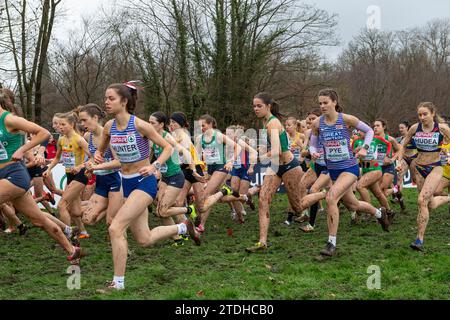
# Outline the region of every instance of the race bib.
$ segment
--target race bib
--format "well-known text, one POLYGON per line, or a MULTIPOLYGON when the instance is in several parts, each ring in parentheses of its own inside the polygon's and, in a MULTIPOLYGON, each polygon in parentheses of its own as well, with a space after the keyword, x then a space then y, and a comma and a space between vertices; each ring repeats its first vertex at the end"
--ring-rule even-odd
POLYGON ((9 159, 8 154, 5 148, 4 147, 3 143, 0 142, 0 161, 5 161, 9 159))
POLYGON ((75 162, 75 154, 72 152, 63 151, 61 157, 62 162, 63 166, 67 169, 71 169, 75 167, 76 163, 75 162))
POLYGON ((378 157, 378 151, 376 145, 371 144, 366 156, 364 159, 366 161, 379 160, 378 157))
POLYGON ((233 167, 237 169, 240 169, 242 166, 241 161, 242 163, 241 156, 239 155, 236 160, 233 164, 233 167))
POLYGON ((338 162, 347 160, 351 159, 347 142, 345 139, 340 139, 342 140, 338 140, 324 141, 324 147, 326 155, 327 160, 331 162, 338 162))
POLYGON ((415 135, 414 140, 416 144, 417 148, 426 151, 434 151, 439 148, 439 141, 440 133, 438 132, 417 132, 415 135))
POLYGON ((111 136, 110 144, 112 148, 115 151, 121 162, 126 163, 132 163, 140 161, 141 155, 137 142, 136 136, 133 132, 125 136, 123 135, 111 136))
POLYGON ((168 166, 166 164, 162 164, 160 170, 161 174, 166 174, 168 171, 168 166))
POLYGON ((296 159, 299 160, 301 156, 301 149, 297 148, 292 148, 291 151, 296 159))
POLYGON ((204 155, 205 160, 206 164, 216 164, 220 163, 221 159, 219 149, 214 147, 207 147, 203 149, 204 155))

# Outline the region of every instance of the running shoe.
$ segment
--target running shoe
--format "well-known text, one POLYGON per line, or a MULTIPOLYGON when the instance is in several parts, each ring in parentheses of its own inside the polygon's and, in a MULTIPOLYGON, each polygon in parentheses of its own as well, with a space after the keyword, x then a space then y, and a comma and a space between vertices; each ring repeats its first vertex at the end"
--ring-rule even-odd
POLYGON ((300 230, 306 233, 310 233, 314 232, 315 229, 314 228, 310 223, 308 223, 305 225, 300 227, 300 230))
POLYGON ((190 213, 189 217, 192 221, 196 221, 195 220, 197 217, 198 215, 195 207, 192 203, 192 205, 189 205, 189 207, 191 210, 191 215, 190 213))
POLYGON ((396 214, 396 212, 392 210, 388 210, 387 212, 389 223, 389 224, 393 224, 394 218, 396 214))
POLYGON ((196 228, 197 232, 201 234, 205 233, 205 229, 203 225, 201 224, 199 224, 196 228))
POLYGON ((377 219, 381 226, 384 231, 389 232, 389 229, 390 223, 386 208, 383 207, 379 209, 382 213, 382 217, 377 219))
POLYGON ((188 235, 180 235, 179 238, 184 241, 189 241, 190 240, 188 235))
POLYGON ((287 226, 291 226, 292 222, 293 224, 293 220, 294 214, 292 213, 288 213, 287 218, 283 223, 283 224, 287 226))
POLYGON ((229 186, 225 184, 221 189, 221 191, 226 192, 225 196, 226 195, 229 196, 233 195, 233 191, 229 186))
POLYGON ((90 235, 86 232, 81 232, 79 236, 78 235, 78 239, 90 239, 90 235))
POLYGON ((320 255, 325 256, 331 257, 336 255, 337 248, 330 242, 328 242, 325 248, 320 253, 320 255))
POLYGON ((267 245, 260 242, 259 242, 254 245, 254 246, 247 248, 246 247, 246 252, 249 253, 266 252, 267 250, 267 245))
POLYGON ((257 210, 256 209, 255 202, 254 204, 253 199, 251 195, 247 195, 247 199, 246 203, 250 208, 253 211, 257 210))
POLYGON ((187 228, 187 230, 191 239, 192 239, 197 246, 200 246, 201 244, 200 235, 197 231, 193 222, 189 219, 187 219, 184 223, 186 224, 187 228))
POLYGON ((233 210, 230 212, 231 218, 234 222, 235 221, 237 220, 237 213, 233 210))
POLYGON ((74 265, 79 265, 80 260, 84 255, 81 248, 79 247, 74 247, 75 250, 73 254, 67 257, 67 260, 73 264, 74 265))
POLYGON ((96 290, 97 293, 104 294, 111 294, 109 293, 120 291, 125 289, 123 288, 117 288, 115 282, 113 281, 108 281, 104 289, 100 289, 96 290))
POLYGON ((23 224, 18 227, 19 233, 20 236, 24 236, 29 229, 29 227, 27 225, 23 224))
POLYGON ((360 223, 360 218, 357 212, 356 211, 351 213, 351 220, 350 225, 356 225, 360 223))
POLYGON ((80 232, 78 227, 72 227, 71 230, 70 235, 68 236, 68 240, 72 243, 71 244, 77 247, 80 247, 79 236, 80 236, 80 232))
POLYGON ((229 186, 225 184, 222 188, 221 190, 225 197, 226 196, 232 196, 238 198, 240 198, 240 194, 237 192, 232 190, 229 186))
POLYGON ((298 223, 300 223, 309 222, 310 220, 309 214, 308 211, 304 211, 301 216, 296 218, 294 221, 298 223))
POLYGON ((398 198, 398 203, 399 203, 402 210, 405 210, 406 208, 404 201, 404 199, 403 195, 401 191, 399 191, 396 195, 397 200, 398 198))
POLYGON ((287 226, 291 226, 292 223, 287 220, 285 220, 282 224, 287 226))
POLYGON ((420 239, 416 239, 416 241, 411 244, 410 247, 412 249, 416 251, 423 252, 424 250, 423 246, 424 244, 420 239))
POLYGON ((175 247, 180 247, 184 246, 184 240, 180 238, 181 239, 174 240, 174 243, 170 246, 175 247))

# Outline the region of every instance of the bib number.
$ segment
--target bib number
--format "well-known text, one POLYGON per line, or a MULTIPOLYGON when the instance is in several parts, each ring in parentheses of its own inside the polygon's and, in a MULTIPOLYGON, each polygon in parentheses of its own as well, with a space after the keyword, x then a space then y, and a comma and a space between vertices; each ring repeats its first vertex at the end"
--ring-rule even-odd
POLYGON ((3 143, 0 142, 0 161, 5 161, 9 159, 8 154, 5 148, 4 147, 3 143))
POLYGON ((75 156, 73 152, 62 152, 62 156, 61 157, 63 166, 67 169, 71 169, 75 167, 75 156))
POLYGON ((220 153, 218 149, 219 148, 205 148, 204 150, 205 162, 208 164, 218 164, 220 161, 220 153))
POLYGON ((326 153, 326 157, 328 161, 333 162, 338 162, 348 160, 350 159, 349 149, 346 140, 335 140, 333 141, 325 141, 324 144, 324 148, 326 153))

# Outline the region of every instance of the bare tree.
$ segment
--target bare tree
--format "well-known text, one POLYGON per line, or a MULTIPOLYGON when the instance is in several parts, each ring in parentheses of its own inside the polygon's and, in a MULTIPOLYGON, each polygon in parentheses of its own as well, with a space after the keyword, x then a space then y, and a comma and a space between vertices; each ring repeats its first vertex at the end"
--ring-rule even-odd
POLYGON ((4 9, 6 13, 6 22, 9 39, 6 47, 4 47, 12 57, 14 63, 19 91, 19 98, 26 117, 38 122, 41 122, 41 104, 42 94, 41 90, 43 74, 47 59, 47 54, 55 20, 57 8, 61 0, 28 1, 4 0, 4 9))

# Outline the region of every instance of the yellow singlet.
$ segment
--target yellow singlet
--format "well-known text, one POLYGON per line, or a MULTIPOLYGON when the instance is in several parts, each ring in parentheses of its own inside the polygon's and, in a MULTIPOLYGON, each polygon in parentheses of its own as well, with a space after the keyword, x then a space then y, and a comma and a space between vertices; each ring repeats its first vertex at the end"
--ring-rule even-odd
POLYGON ((450 151, 450 143, 446 144, 441 146, 441 159, 444 171, 443 174, 444 177, 450 180, 450 165, 446 164, 447 163, 446 158, 447 160, 447 155, 450 151))
POLYGON ((67 173, 71 171, 75 167, 81 165, 85 159, 85 155, 84 151, 78 143, 79 139, 81 139, 81 136, 75 133, 70 140, 65 136, 61 137, 58 142, 60 148, 62 152, 61 157, 61 161, 65 168, 67 173))

